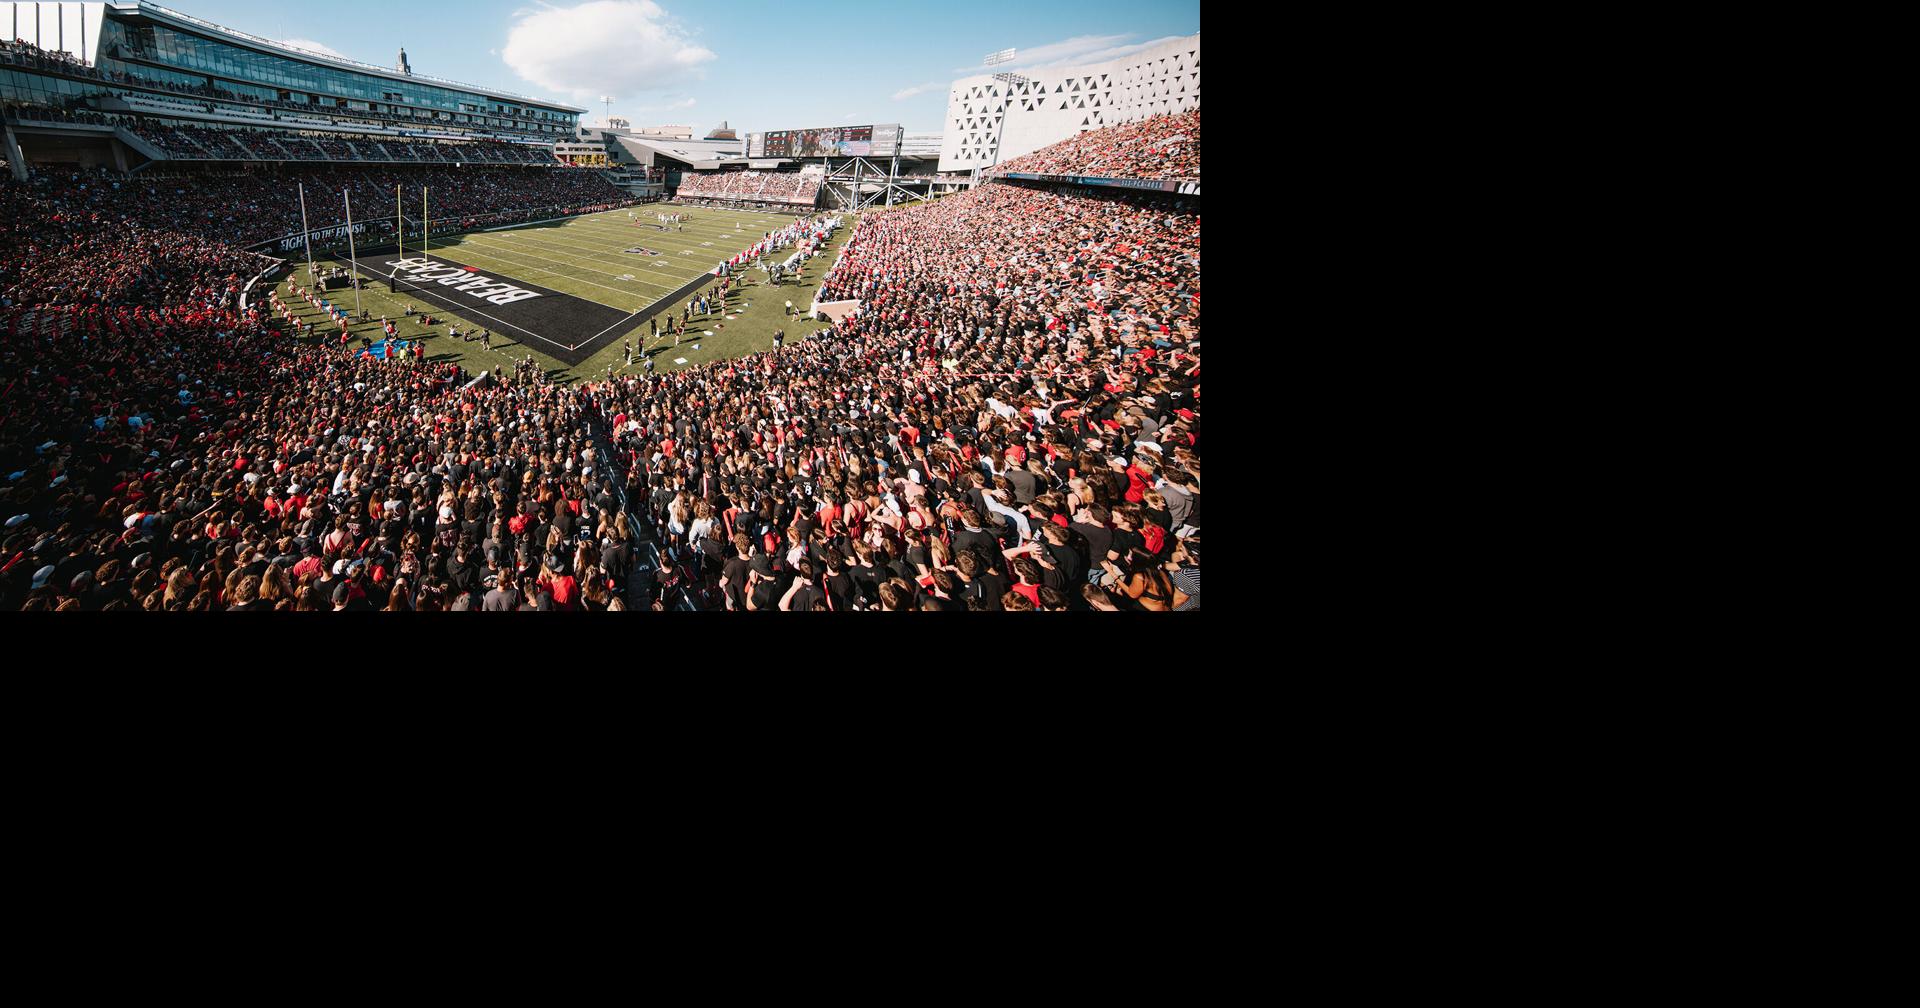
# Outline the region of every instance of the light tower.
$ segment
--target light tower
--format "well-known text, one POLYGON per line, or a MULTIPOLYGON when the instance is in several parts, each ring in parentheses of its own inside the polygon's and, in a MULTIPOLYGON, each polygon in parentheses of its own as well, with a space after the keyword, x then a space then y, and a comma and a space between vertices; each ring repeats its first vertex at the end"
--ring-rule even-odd
POLYGON ((603 126, 610 126, 610 111, 611 103, 617 99, 613 96, 602 96, 602 100, 605 108, 605 112, 603 116, 603 126))

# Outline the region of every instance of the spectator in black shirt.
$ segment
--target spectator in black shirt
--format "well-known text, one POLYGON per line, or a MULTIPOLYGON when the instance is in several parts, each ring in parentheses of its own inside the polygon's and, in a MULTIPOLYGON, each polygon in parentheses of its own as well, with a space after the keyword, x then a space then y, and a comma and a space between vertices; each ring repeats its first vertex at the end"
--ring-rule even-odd
POLYGON ((828 558, 826 562, 826 574, 824 580, 824 590, 830 601, 831 610, 843 612, 855 610, 861 601, 858 585, 847 569, 842 558, 836 555, 828 558))
POLYGON ((1000 610, 1004 608, 1001 599, 1008 587, 1007 579, 994 572, 990 565, 978 551, 968 550, 956 554, 955 564, 964 585, 959 595, 963 599, 980 601, 988 610, 1000 610))
POLYGON ((796 565, 796 575, 792 583, 779 602, 779 609, 786 611, 813 611, 815 602, 825 600, 825 594, 814 583, 814 567, 812 561, 803 558, 796 565))
POLYGON ((1107 523, 1111 515, 1104 506, 1093 504, 1082 508, 1075 514, 1071 528, 1083 537, 1088 547, 1088 570, 1094 569, 1103 561, 1109 559, 1109 553, 1114 547, 1114 533, 1107 523))
POLYGON ((952 546, 956 556, 970 550, 980 550, 991 556, 998 556, 1002 548, 997 538, 985 530, 983 521, 979 511, 969 506, 963 509, 960 518, 963 528, 952 536, 952 546))
POLYGON ((721 586, 726 605, 729 610, 746 609, 748 581, 751 569, 751 542, 745 533, 735 533, 731 542, 734 555, 724 563, 722 570, 721 586))

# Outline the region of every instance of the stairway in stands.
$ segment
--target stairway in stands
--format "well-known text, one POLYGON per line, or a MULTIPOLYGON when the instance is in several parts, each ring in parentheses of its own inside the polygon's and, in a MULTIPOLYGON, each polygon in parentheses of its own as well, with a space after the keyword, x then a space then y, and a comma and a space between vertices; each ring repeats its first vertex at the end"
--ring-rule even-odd
POLYGON ((198 151, 202 157, 217 157, 218 155, 189 134, 177 129, 170 131, 171 135, 168 139, 184 142, 189 151, 198 151))
MULTIPOLYGON (((648 503, 644 497, 637 502, 627 499, 624 488, 624 475, 614 462, 606 435, 602 432, 595 439, 603 471, 613 474, 617 494, 628 517, 634 568, 629 572, 625 602, 629 611, 650 612, 658 576, 669 558, 664 552, 658 533, 649 515, 648 503)), ((664 601, 665 609, 673 611, 699 611, 691 594, 682 587, 676 587, 664 601)))

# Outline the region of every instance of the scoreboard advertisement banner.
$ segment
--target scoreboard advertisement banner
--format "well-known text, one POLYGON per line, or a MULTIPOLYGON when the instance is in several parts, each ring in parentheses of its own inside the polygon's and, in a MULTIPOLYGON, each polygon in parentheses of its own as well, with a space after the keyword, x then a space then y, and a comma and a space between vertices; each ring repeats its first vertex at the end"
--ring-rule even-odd
POLYGON ((768 132, 765 143, 765 157, 832 157, 867 156, 871 151, 872 126, 860 126, 768 132))
POLYGON ((1168 180, 1020 173, 1004 173, 1006 178, 1078 185, 1141 189, 1168 192, 1175 192, 1186 195, 1200 195, 1199 183, 1168 180))
MULTIPOLYGON (((897 124, 876 126, 870 125, 768 132, 763 135, 758 147, 758 157, 779 158, 892 156, 900 143, 901 127, 897 124)), ((749 156, 754 156, 756 149, 752 135, 749 140, 749 156)))

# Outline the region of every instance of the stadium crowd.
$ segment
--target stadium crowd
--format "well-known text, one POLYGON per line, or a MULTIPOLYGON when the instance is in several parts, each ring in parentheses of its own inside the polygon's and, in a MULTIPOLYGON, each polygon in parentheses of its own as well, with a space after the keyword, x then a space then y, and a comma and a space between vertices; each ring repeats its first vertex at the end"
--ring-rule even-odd
POLYGON ((1120 178, 1195 180, 1200 179, 1200 111, 1196 110, 1152 117, 1138 122, 1088 131, 999 165, 989 173, 995 177, 1011 173, 1079 175, 1120 178))
MULTIPOLYGON (((277 174, 144 174, 123 178, 106 171, 70 169, 57 176, 45 172, 15 194, 35 192, 51 213, 126 221, 128 226, 161 226, 245 246, 301 231, 301 210, 297 187, 304 184, 308 219, 314 230, 338 227, 346 223, 344 194, 351 194, 356 222, 365 222, 374 234, 391 234, 397 185, 410 234, 417 234, 422 188, 428 188, 428 209, 434 215, 436 233, 461 230, 478 223, 502 223, 548 216, 570 216, 638 203, 594 172, 529 171, 522 168, 318 169, 277 174)), ((316 250, 346 243, 341 239, 315 240, 316 250)), ((22 228, 33 223, 27 218, 17 219, 22 228)))
POLYGON ((237 295, 263 261, 198 235, 130 226, 122 219, 63 210, 33 189, 0 184, 0 206, 10 224, 0 235, 0 461, 6 521, 0 608, 299 609, 620 608, 630 554, 628 526, 593 462, 582 419, 593 410, 593 395, 547 384, 530 368, 492 375, 485 388, 469 389, 459 367, 427 360, 374 361, 269 325, 257 301, 242 311, 237 295))
POLYGON ((6 121, 14 123, 40 123, 109 126, 130 123, 132 119, 88 111, 72 111, 35 105, 8 105, 1 111, 6 121))
POLYGON ((741 172, 685 173, 681 178, 675 198, 712 202, 716 205, 766 203, 812 206, 817 200, 823 176, 815 173, 767 173, 745 171, 741 172))
POLYGON ((142 219, 137 207, 121 203, 103 174, 92 173, 24 186, 8 181, 0 187, 0 311, 41 303, 69 305, 172 305, 193 300, 214 286, 221 297, 238 291, 225 277, 249 277, 267 262, 220 240, 218 230, 178 229, 167 225, 165 213, 142 219))
POLYGON ((454 143, 438 143, 363 135, 325 134, 298 135, 286 132, 166 125, 155 120, 133 126, 131 131, 168 152, 174 159, 193 160, 335 161, 361 163, 386 161, 485 164, 520 164, 558 167, 550 148, 483 140, 454 143))
POLYGON ((548 383, 530 360, 474 383, 456 366, 427 359, 373 360, 278 324, 262 291, 242 310, 238 294, 263 261, 220 241, 250 214, 281 211, 284 178, 242 209, 227 191, 79 175, 0 185, 0 519, 0 610, 623 609, 635 552, 627 508, 660 538, 662 568, 638 603, 750 610, 1170 610, 1199 608, 1199 216, 1182 203, 1144 194, 1077 196, 1004 182, 927 204, 864 215, 820 288, 820 301, 859 300, 859 310, 817 335, 743 358, 571 386, 548 383))
POLYGON ((692 558, 675 576, 732 609, 953 609, 1198 608, 1199 499, 1198 217, 1134 198, 1087 199, 1004 185, 863 219, 821 289, 821 300, 861 299, 860 311, 820 336, 765 353, 673 373, 616 380, 607 399, 623 459, 646 474, 647 496, 671 556, 692 558))

